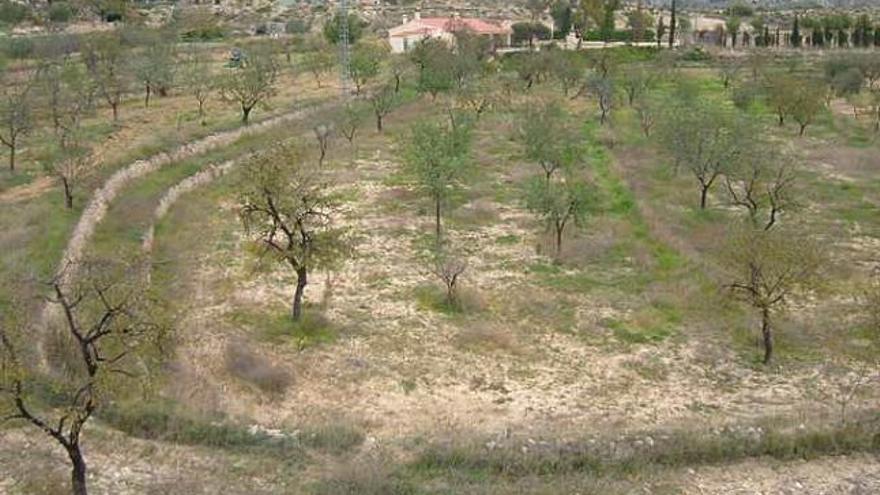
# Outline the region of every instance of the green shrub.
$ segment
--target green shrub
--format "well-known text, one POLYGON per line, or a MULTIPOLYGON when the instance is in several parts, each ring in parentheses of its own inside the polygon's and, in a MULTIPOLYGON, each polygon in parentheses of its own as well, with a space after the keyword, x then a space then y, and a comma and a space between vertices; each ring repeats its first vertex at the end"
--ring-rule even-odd
POLYGON ((75 13, 73 8, 66 2, 55 2, 50 5, 47 14, 49 20, 54 23, 67 23, 73 18, 75 13))
POLYGON ((299 457, 302 453, 301 443, 293 436, 273 436, 265 432, 206 418, 201 418, 181 410, 172 401, 158 401, 145 403, 117 405, 103 409, 98 416, 105 423, 129 435, 139 438, 184 444, 245 451, 259 454, 280 455, 290 458, 299 457))
POLYGON ((31 39, 23 37, 14 37, 6 40, 3 46, 3 53, 8 57, 14 59, 25 59, 30 57, 34 52, 34 44, 31 39))
POLYGON ((285 28, 285 32, 288 34, 304 34, 308 33, 310 28, 308 24, 302 19, 292 19, 286 23, 285 28))
POLYGON ((27 19, 30 13, 30 9, 25 4, 8 0, 2 0, 0 3, 0 24, 12 25, 13 26, 18 24, 27 19))
POLYGON ((363 432, 359 429, 351 425, 344 422, 332 422, 305 428, 300 433, 300 439, 303 445, 310 448, 337 455, 349 451, 363 443, 365 439, 363 432))
POLYGON ((543 40, 547 40, 551 39, 551 29, 542 23, 534 22, 518 22, 511 25, 512 31, 511 42, 515 44, 527 43, 532 39, 543 40))

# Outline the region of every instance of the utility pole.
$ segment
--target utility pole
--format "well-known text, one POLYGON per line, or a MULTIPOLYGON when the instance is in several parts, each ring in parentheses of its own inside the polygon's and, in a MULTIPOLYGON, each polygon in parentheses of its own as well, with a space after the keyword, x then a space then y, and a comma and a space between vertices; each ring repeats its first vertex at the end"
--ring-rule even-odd
POLYGON ((339 38, 341 81, 341 87, 344 98, 348 98, 350 94, 350 74, 351 76, 350 62, 349 26, 348 0, 340 0, 338 10, 338 15, 341 21, 340 27, 339 38))

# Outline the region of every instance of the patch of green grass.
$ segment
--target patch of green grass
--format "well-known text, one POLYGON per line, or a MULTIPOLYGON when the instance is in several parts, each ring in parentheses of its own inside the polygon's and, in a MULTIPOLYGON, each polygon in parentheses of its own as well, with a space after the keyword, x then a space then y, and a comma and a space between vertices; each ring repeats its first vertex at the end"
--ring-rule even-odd
POLYGON ((254 430, 224 421, 223 418, 214 418, 200 417, 186 411, 169 401, 157 400, 158 401, 132 403, 107 407, 99 412, 98 419, 112 427, 134 437, 189 445, 194 445, 283 458, 288 463, 302 461, 304 456, 303 445, 294 435, 273 436, 259 430, 254 430))
POLYGON ((339 455, 348 452, 361 445, 365 439, 364 433, 358 428, 346 422, 335 421, 313 426, 302 428, 299 435, 302 444, 308 448, 335 455, 339 455))
POLYGON ((670 304, 655 302, 649 306, 641 308, 625 321, 611 320, 605 325, 612 330, 615 337, 624 344, 648 344, 662 342, 676 333, 676 329, 681 323, 682 317, 678 308, 670 304))
POLYGON ((521 242, 521 238, 517 235, 513 234, 509 234, 500 236, 495 239, 496 244, 501 245, 513 245, 517 244, 521 242))
POLYGON ((481 309, 482 303, 475 299, 475 295, 459 288, 457 301, 450 301, 447 297, 445 289, 433 284, 423 284, 413 289, 413 294, 416 300, 417 305, 420 310, 434 311, 448 315, 463 315, 477 312, 481 309))
POLYGON ((269 311, 247 308, 238 308, 227 315, 231 323, 247 326, 261 338, 274 343, 295 345, 299 350, 316 345, 332 343, 337 339, 339 330, 316 309, 306 305, 299 321, 294 321, 286 310, 273 308, 269 311))
POLYGON ((475 442, 463 442, 429 446, 412 462, 403 468, 409 480, 452 480, 486 484, 501 480, 534 478, 546 480, 573 473, 587 474, 596 477, 628 477, 665 469, 727 463, 749 458, 767 457, 780 460, 811 459, 827 455, 840 455, 859 452, 880 452, 880 431, 877 421, 842 426, 791 430, 767 427, 757 435, 734 431, 715 433, 683 430, 645 435, 657 439, 650 443, 632 443, 632 448, 612 449, 610 441, 572 441, 539 447, 511 442, 507 446, 490 450, 475 442))

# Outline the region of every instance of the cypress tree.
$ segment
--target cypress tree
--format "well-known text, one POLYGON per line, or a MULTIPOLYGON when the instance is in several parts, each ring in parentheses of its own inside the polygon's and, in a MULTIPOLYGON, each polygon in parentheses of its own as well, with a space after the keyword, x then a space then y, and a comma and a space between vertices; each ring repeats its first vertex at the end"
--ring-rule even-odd
POLYGON ((802 43, 802 37, 800 33, 799 22, 799 17, 796 15, 794 19, 792 30, 790 37, 790 42, 792 46, 796 48, 800 48, 802 43))

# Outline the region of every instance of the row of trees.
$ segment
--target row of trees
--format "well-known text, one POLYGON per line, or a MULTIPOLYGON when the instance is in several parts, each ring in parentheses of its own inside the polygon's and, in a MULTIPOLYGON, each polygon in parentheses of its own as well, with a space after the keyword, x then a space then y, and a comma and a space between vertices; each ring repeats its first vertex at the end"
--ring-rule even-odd
POLYGON ((62 54, 56 57, 36 60, 34 64, 10 66, 3 75, 3 85, 0 91, 0 141, 8 150, 8 170, 15 172, 17 153, 25 139, 36 131, 45 130, 50 137, 49 158, 41 160, 47 172, 57 177, 63 188, 66 207, 72 208, 75 188, 98 163, 90 142, 86 120, 96 115, 101 105, 110 110, 114 124, 119 121, 122 104, 135 92, 142 91, 144 107, 149 107, 156 96, 164 97, 176 90, 190 97, 201 124, 206 125, 207 104, 213 97, 239 105, 242 123, 247 124, 253 109, 263 104, 274 94, 281 67, 274 49, 266 45, 255 45, 246 50, 244 61, 238 67, 221 69, 208 50, 191 47, 181 51, 175 44, 163 40, 161 33, 141 32, 142 43, 130 45, 131 35, 116 32, 90 37, 79 52, 62 54))
POLYGON ((615 21, 618 13, 625 5, 619 0, 527 0, 526 7, 532 15, 531 26, 535 26, 538 20, 547 12, 553 20, 555 28, 554 35, 561 40, 573 31, 580 40, 591 39, 602 41, 650 41, 656 38, 659 43, 663 35, 668 35, 670 47, 674 44, 676 38, 686 26, 686 21, 677 10, 677 4, 673 0, 670 26, 665 24, 662 16, 655 21, 652 15, 645 9, 642 0, 638 1, 634 9, 627 13, 628 31, 623 32, 616 30, 615 21), (656 27, 656 31, 651 30, 656 27))
POLYGON ((763 16, 757 16, 745 19, 736 13, 732 13, 726 18, 724 28, 720 30, 719 42, 726 46, 730 39, 730 46, 735 48, 739 38, 743 46, 750 46, 752 42, 758 47, 782 46, 801 47, 807 46, 831 48, 867 47, 880 46, 880 25, 875 22, 866 14, 861 15, 854 20, 846 14, 828 16, 820 18, 795 16, 787 25, 777 23, 772 28, 763 16), (747 24, 751 29, 746 29, 747 24))

